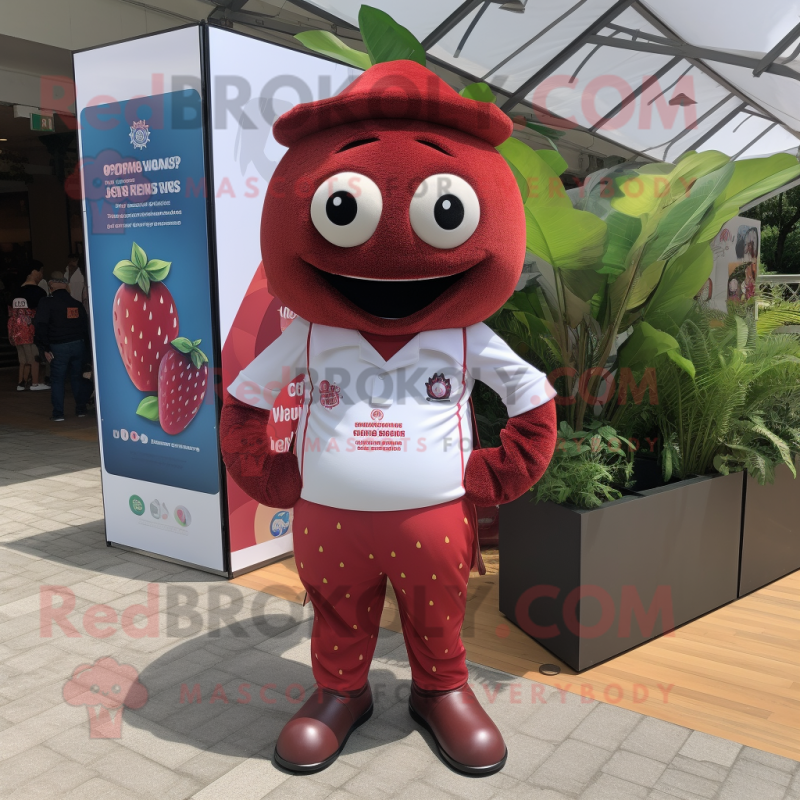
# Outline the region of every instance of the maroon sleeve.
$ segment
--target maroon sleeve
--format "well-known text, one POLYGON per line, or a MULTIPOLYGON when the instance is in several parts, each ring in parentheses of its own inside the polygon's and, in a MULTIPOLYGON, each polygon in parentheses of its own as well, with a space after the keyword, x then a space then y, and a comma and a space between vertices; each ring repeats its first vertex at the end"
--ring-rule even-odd
POLYGON ((474 450, 470 455, 465 474, 466 497, 477 506, 483 507, 510 502, 531 488, 543 475, 550 461, 556 445, 557 427, 555 401, 551 399, 548 403, 509 419, 505 428, 501 433, 501 447, 474 450))
POLYGON ((294 453, 278 453, 270 451, 266 428, 269 417, 269 412, 245 404, 226 393, 221 416, 220 435, 222 455, 227 469, 236 484, 260 504, 277 508, 292 508, 299 498, 302 486, 297 457, 294 453))

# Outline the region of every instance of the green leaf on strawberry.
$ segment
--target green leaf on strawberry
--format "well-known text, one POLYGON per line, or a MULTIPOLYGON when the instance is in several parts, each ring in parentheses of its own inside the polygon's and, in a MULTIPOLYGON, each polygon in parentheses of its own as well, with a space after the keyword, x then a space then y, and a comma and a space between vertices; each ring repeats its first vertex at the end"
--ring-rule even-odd
POLYGON ((202 365, 208 362, 208 358, 198 347, 202 340, 196 340, 192 341, 185 337, 179 337, 174 340, 171 343, 176 349, 185 354, 189 354, 192 362, 196 369, 200 369, 202 365))
POLYGON ((141 268, 145 267, 147 263, 147 257, 145 252, 139 245, 134 242, 132 245, 131 256, 131 261, 137 266, 141 268))
POLYGON ((137 409, 136 414, 152 421, 158 421, 159 417, 158 410, 158 400, 157 396, 148 396, 141 401, 137 409))
POLYGON ((117 263, 113 271, 114 275, 124 283, 130 285, 137 285, 145 294, 149 296, 151 283, 163 281, 167 277, 172 263, 158 259, 148 259, 144 250, 134 242, 132 246, 130 259, 123 260, 117 263))
POLYGON ((145 269, 152 281, 163 281, 169 272, 171 263, 158 259, 153 259, 146 262, 145 269))

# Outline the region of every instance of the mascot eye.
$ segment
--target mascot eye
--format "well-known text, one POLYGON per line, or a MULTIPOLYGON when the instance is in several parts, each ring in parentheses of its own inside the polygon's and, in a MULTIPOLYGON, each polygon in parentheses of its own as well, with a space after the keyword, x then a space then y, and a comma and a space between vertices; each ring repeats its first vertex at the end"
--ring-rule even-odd
POLYGON ((315 228, 326 240, 339 247, 353 247, 364 243, 370 238, 376 229, 382 212, 382 195, 377 185, 370 179, 363 175, 352 172, 341 172, 328 179, 318 187, 311 201, 311 218, 315 228))
POLYGON ((420 184, 412 199, 409 211, 411 225, 418 236, 429 245, 441 249, 452 249, 464 243, 476 231, 480 218, 480 203, 474 190, 464 179, 451 174, 438 174, 429 177, 420 184))

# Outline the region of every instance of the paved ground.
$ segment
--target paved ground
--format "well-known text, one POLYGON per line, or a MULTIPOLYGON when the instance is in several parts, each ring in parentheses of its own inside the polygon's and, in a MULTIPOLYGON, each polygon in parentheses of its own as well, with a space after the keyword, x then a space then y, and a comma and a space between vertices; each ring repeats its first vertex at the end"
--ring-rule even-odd
POLYGON ((370 677, 377 700, 375 717, 354 736, 336 765, 313 777, 293 777, 275 767, 270 759, 277 732, 298 706, 293 701, 313 684, 308 649, 310 610, 197 572, 104 545, 97 445, 35 430, 0 427, 0 798, 41 798, 249 800, 269 799, 423 798, 633 800, 800 800, 799 763, 485 668, 471 668, 473 686, 505 734, 510 754, 506 770, 490 778, 470 779, 454 775, 436 756, 429 737, 418 730, 405 710, 410 674, 401 636, 383 630, 370 677), (76 668, 94 668, 97 693, 73 695, 71 677, 76 668), (125 696, 126 708, 101 711, 102 695, 125 696), (123 611, 138 604, 140 617, 123 611))

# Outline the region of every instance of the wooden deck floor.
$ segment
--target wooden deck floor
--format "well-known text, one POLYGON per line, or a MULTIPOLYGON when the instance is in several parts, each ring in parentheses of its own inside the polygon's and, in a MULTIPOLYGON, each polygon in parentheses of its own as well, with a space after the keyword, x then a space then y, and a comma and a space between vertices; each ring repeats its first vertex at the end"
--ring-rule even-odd
MULTIPOLYGON (((577 675, 505 618, 498 610, 497 554, 485 553, 488 575, 471 577, 468 592, 467 613, 462 635, 469 661, 547 684, 800 761, 800 571, 618 658, 577 675), (563 672, 550 678, 537 671, 542 663, 558 664, 563 672)), ((233 582, 299 603, 305 596, 292 558, 239 577, 233 582)), ((400 631, 396 602, 392 591, 388 593, 381 623, 385 628, 400 631)))

